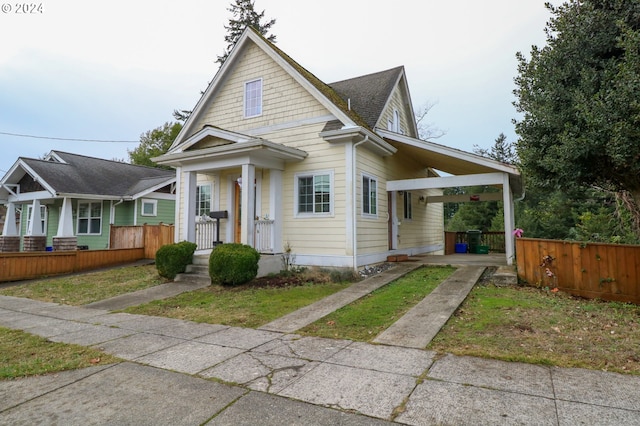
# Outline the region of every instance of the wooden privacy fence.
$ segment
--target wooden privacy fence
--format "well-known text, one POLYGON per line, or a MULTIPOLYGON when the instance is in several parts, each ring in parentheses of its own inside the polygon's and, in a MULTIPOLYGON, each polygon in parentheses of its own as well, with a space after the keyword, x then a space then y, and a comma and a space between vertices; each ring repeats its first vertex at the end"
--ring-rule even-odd
POLYGON ((167 225, 163 224, 155 225, 145 225, 135 226, 111 226, 110 233, 110 249, 133 248, 144 248, 144 258, 150 259, 154 259, 158 249, 164 245, 174 243, 174 225, 167 225))
POLYGON ((103 267, 134 262, 145 258, 145 248, 133 248, 131 249, 63 251, 53 252, 34 252, 0 253, 0 282, 30 279, 102 268, 103 267))
POLYGON ((640 304, 640 246, 609 244, 518 238, 516 242, 516 259, 519 278, 533 285, 556 287, 561 290, 577 296, 615 301, 629 302, 640 304))

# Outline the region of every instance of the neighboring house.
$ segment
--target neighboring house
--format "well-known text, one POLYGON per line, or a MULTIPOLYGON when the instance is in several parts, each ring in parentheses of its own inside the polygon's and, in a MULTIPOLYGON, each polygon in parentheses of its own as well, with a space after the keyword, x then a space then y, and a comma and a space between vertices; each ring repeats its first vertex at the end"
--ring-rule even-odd
POLYGON ((247 29, 204 93, 167 154, 154 159, 159 164, 173 166, 177 172, 176 241, 185 240, 197 242, 200 249, 211 249, 210 238, 200 239, 209 211, 226 212, 228 219, 220 219, 220 241, 247 243, 263 253, 279 254, 290 248, 297 264, 353 268, 382 261, 392 254, 444 253, 443 188, 486 184, 503 186, 508 259, 513 258, 513 242, 510 231, 513 227, 512 193, 521 190, 520 176, 516 168, 468 153, 417 139, 417 129, 404 67, 400 67, 327 85, 253 30, 247 29), (441 177, 440 171, 459 176, 441 177))
POLYGON ((26 251, 39 251, 49 247, 55 250, 75 250, 77 246, 92 249, 104 249, 109 247, 110 225, 134 225, 166 223, 173 223, 175 215, 175 172, 57 151, 52 151, 43 159, 19 158, 0 181, 0 204, 7 206, 7 217, 1 238, 12 241, 11 249, 0 243, 0 251, 15 251, 16 245, 26 251), (19 214, 18 226, 11 226, 11 218, 16 218, 19 214))

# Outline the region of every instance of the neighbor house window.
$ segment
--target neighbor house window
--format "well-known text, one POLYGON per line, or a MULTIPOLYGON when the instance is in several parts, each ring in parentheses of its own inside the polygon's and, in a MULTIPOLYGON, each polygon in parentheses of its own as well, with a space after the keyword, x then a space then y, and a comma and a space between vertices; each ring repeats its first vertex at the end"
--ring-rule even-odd
POLYGON ((244 104, 244 116, 248 118, 258 116, 262 114, 262 79, 259 79, 251 81, 245 83, 244 104))
POLYGON ((102 202, 78 202, 77 225, 77 234, 82 234, 97 235, 101 234, 102 222, 102 202))
POLYGON ((332 213, 332 173, 328 172, 320 172, 322 173, 305 174, 296 176, 297 210, 297 214, 328 214, 332 213))
POLYGON ((362 214, 375 215, 377 214, 377 180, 374 178, 369 176, 363 175, 362 180, 362 214))
POLYGON ((141 210, 141 215, 144 216, 157 216, 157 200, 142 199, 142 203, 141 210))
POLYGON ((404 195, 404 219, 412 219, 412 208, 411 197, 411 193, 405 190, 404 195))
MULTIPOLYGON (((46 206, 42 205, 40 205, 40 212, 41 232, 46 235, 46 219, 47 211, 46 206)), ((31 223, 32 212, 33 210, 33 205, 28 205, 27 208, 27 233, 31 223)))
POLYGON ((198 216, 207 216, 211 212, 211 208, 212 188, 210 184, 208 185, 201 185, 197 186, 197 199, 196 212, 198 216))

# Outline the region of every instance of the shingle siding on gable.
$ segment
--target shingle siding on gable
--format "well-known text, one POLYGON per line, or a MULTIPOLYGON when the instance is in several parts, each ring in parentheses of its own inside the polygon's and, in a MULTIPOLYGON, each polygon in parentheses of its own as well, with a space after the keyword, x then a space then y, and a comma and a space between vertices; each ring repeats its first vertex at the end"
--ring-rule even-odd
POLYGON ((389 104, 381 116, 381 120, 378 127, 385 129, 387 129, 388 120, 393 120, 394 109, 400 112, 400 127, 406 136, 416 137, 413 133, 413 127, 409 123, 409 119, 413 120, 415 118, 410 117, 411 111, 407 106, 407 100, 400 89, 396 87, 391 97, 389 104))
POLYGON ((252 43, 245 51, 228 78, 203 117, 194 129, 199 130, 205 125, 210 124, 229 130, 243 133, 253 129, 301 120, 307 118, 327 115, 328 111, 277 64, 267 55, 252 43), (244 118, 243 108, 244 92, 244 83, 257 78, 263 78, 263 107, 261 116, 250 118, 244 118))

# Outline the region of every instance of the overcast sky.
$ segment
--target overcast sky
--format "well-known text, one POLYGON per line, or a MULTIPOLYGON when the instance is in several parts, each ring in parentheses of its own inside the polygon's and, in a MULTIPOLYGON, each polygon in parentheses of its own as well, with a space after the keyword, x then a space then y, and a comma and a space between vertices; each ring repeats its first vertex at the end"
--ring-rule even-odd
MULTIPOLYGON (((69 141, 8 136, 2 132, 46 137, 138 142, 141 134, 172 120, 173 109, 192 109, 217 70, 216 57, 224 51, 230 0, 113 0, 100 2, 75 0, 44 0, 33 4, 42 6, 31 13, 16 9, 17 3, 0 0, 0 177, 12 166, 19 156, 39 158, 53 149, 110 159, 128 159, 127 151, 135 148, 138 143, 69 141)), ((426 120, 447 133, 435 142, 470 152, 475 144, 488 149, 502 131, 510 142, 517 140, 511 121, 516 115, 513 92, 517 65, 515 54, 519 51, 528 54, 532 45, 544 46, 544 26, 549 17, 543 0, 415 0, 393 1, 371 0, 256 0, 256 10, 266 10, 266 17, 278 20, 272 28, 279 47, 320 79, 328 83, 404 65, 414 107, 434 103, 426 120)))

